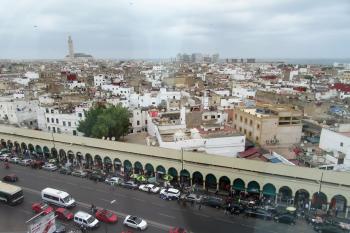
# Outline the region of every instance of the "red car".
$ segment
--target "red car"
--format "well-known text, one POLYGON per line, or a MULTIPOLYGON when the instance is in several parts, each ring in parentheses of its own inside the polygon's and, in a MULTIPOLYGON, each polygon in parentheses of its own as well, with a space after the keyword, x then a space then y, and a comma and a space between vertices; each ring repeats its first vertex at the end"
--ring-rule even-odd
POLYGON ((109 223, 113 223, 117 222, 117 215, 110 211, 105 209, 101 209, 97 210, 95 215, 96 219, 97 219, 102 222, 109 223))
POLYGON ((8 174, 10 175, 5 175, 7 176, 3 177, 3 181, 11 182, 15 182, 18 181, 18 177, 14 174, 8 174))
POLYGON ((42 212, 46 215, 52 212, 53 210, 53 208, 45 203, 33 203, 32 205, 32 209, 35 213, 39 213, 42 212))
POLYGON ((58 218, 62 220, 69 220, 73 219, 73 213, 68 210, 64 208, 60 208, 62 207, 58 208, 55 211, 56 216, 57 214, 57 218, 58 218))
POLYGON ((175 228, 170 229, 169 233, 187 233, 187 231, 183 228, 179 227, 175 227, 175 228))

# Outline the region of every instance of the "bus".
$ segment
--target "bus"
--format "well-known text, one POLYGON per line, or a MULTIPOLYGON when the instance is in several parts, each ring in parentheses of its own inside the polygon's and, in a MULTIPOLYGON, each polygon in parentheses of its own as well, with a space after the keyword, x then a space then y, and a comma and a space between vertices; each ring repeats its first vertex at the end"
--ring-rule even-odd
POLYGON ((0 181, 0 201, 5 203, 9 205, 16 205, 22 203, 24 198, 22 188, 21 188, 17 186, 5 183, 0 181))

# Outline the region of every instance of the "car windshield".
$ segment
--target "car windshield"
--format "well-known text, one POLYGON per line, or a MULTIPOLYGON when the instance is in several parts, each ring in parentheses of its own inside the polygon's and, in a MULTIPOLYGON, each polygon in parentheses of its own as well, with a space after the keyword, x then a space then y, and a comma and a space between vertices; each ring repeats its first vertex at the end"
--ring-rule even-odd
POLYGON ((133 220, 134 220, 136 224, 140 224, 142 221, 142 219, 137 217, 133 218, 133 220))
POLYGON ((95 218, 91 216, 87 219, 87 223, 89 224, 95 221, 95 218))
POLYGON ((72 199, 73 198, 69 195, 64 198, 63 199, 64 203, 67 203, 71 201, 72 199))

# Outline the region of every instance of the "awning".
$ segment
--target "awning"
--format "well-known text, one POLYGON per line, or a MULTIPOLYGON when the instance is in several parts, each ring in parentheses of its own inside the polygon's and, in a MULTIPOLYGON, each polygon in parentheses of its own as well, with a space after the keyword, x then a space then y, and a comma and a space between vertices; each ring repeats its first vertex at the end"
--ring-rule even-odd
POLYGON ((113 163, 116 165, 121 165, 122 163, 117 161, 113 163))
POLYGON ((237 180, 235 180, 233 184, 233 187, 232 187, 234 190, 243 191, 245 190, 245 186, 244 181, 243 181, 239 179, 237 180))
POLYGON ((276 194, 276 189, 274 185, 270 184, 266 184, 263 188, 263 194, 269 196, 275 196, 276 194))

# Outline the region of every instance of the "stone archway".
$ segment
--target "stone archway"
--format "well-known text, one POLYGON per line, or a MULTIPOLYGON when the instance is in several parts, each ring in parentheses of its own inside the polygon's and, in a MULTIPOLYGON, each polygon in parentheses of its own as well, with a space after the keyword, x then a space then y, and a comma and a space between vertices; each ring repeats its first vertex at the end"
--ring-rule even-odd
POLYGON ((120 159, 119 158, 115 158, 113 162, 114 168, 114 169, 116 172, 120 172, 121 170, 122 164, 120 159))
POLYGON ((317 192, 313 194, 311 204, 311 208, 324 210, 324 212, 327 208, 327 196, 322 192, 317 192))
POLYGON ((59 152, 59 161, 61 164, 65 164, 67 162, 67 158, 66 153, 63 149, 60 149, 59 152))
POLYGON ((294 205, 299 209, 308 209, 309 207, 310 196, 309 192, 304 189, 300 189, 296 191, 294 201, 294 205))
POLYGON ((105 156, 103 160, 104 168, 105 172, 107 173, 111 173, 112 171, 113 166, 112 161, 110 158, 111 157, 106 156, 106 158, 105 156))
POLYGON ((286 186, 282 186, 279 190, 278 195, 279 197, 279 201, 282 203, 286 203, 284 204, 291 205, 293 202, 293 193, 290 187, 286 186))
POLYGON ((232 187, 233 189, 236 193, 241 193, 239 192, 245 191, 246 187, 245 189, 245 183, 242 179, 238 178, 234 180, 233 183, 232 187))
POLYGON ((333 196, 330 202, 329 209, 330 209, 333 216, 338 217, 345 217, 346 210, 347 206, 347 199, 342 195, 337 195, 333 196))
POLYGON ((101 170, 103 169, 103 165, 101 156, 97 155, 95 155, 94 160, 94 167, 97 169, 101 169, 101 170))
POLYGON ((154 168, 152 164, 148 163, 145 165, 145 174, 149 177, 153 177, 154 175, 154 168))
POLYGON ((211 174, 207 174, 205 178, 205 186, 207 190, 217 190, 217 180, 215 176, 216 175, 211 174))
POLYGON ((195 184, 201 188, 203 188, 204 181, 202 173, 201 173, 197 171, 193 173, 192 178, 192 183, 195 184))
POLYGON ((88 152, 85 156, 85 163, 86 161, 85 166, 85 168, 88 169, 92 169, 93 167, 93 158, 91 154, 89 153, 88 152))
POLYGON ((134 173, 137 174, 143 174, 143 167, 141 163, 142 162, 136 161, 134 164, 134 173))
POLYGON ((221 178, 220 176, 219 183, 219 190, 222 191, 230 192, 231 190, 231 183, 230 179, 226 176, 222 176, 221 178))

